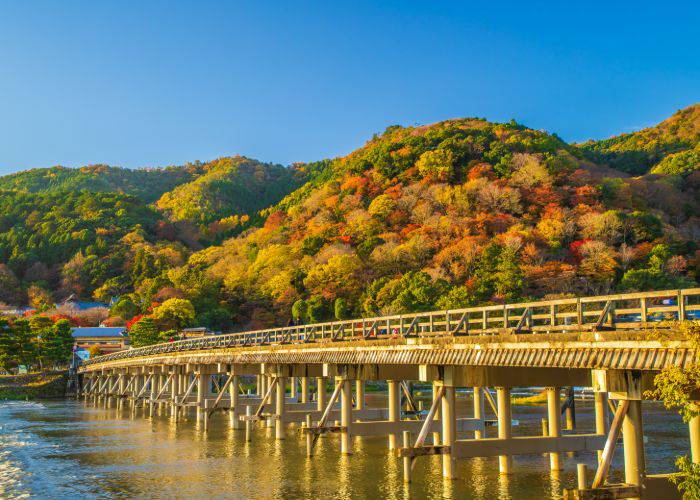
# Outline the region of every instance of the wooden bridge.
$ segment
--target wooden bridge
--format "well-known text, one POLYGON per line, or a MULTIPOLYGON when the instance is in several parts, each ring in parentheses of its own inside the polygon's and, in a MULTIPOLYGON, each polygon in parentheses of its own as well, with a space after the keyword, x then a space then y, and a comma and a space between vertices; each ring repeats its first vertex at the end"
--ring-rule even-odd
MULTIPOLYGON (((275 438, 284 439, 290 424, 298 424, 306 438, 309 457, 321 434, 339 433, 342 454, 352 454, 353 436, 388 436, 389 448, 404 461, 404 480, 408 482, 418 456, 441 454, 443 477, 456 477, 455 460, 474 457, 497 457, 501 473, 510 474, 513 455, 549 453, 552 473, 562 469, 562 452, 589 452, 598 454, 598 466, 591 478, 580 465, 578 487, 565 493, 570 498, 667 498, 678 491, 665 478, 646 475, 641 404, 644 391, 652 387, 654 374, 668 366, 690 366, 696 363, 696 352, 679 331, 680 322, 700 319, 700 288, 521 303, 378 317, 245 332, 166 343, 97 357, 80 366, 81 394, 92 401, 144 410, 150 415, 167 410, 176 422, 193 414, 205 431, 213 414, 227 411, 232 427, 245 430, 249 440, 251 427, 262 422, 275 428, 275 438), (514 436, 511 415, 511 389, 517 387, 546 387, 547 411, 541 436, 514 436), (561 388, 592 387, 595 398, 595 432, 582 434, 574 432, 574 402, 572 390, 562 408, 561 388), (365 403, 365 381, 386 381, 389 395, 386 408, 369 408, 365 403), (624 484, 610 485, 606 481, 620 433, 624 444, 624 484), (473 409, 469 418, 456 418, 455 397, 458 387, 473 391, 473 409), (432 405, 424 409, 413 397, 411 387, 415 381, 432 385, 432 405), (254 376, 257 388, 254 394, 242 392, 241 382, 254 376), (486 426, 495 425, 498 437, 486 438, 486 426), (486 403, 495 417, 488 420, 486 403)), ((700 417, 690 422, 690 442, 693 462, 700 462, 700 417)))

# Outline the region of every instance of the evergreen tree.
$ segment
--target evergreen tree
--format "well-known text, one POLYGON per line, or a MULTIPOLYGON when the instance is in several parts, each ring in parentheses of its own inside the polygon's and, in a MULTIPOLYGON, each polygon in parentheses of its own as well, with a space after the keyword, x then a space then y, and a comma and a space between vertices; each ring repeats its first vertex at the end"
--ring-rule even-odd
POLYGON ((152 318, 148 317, 144 317, 134 324, 129 331, 130 344, 134 347, 139 347, 151 345, 159 343, 161 340, 161 336, 152 318))

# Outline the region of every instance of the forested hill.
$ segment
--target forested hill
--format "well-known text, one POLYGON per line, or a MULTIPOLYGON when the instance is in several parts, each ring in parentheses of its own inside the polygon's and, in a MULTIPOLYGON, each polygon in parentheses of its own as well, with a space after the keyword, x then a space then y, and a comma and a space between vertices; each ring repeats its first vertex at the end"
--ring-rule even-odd
POLYGON ((38 168, 0 177, 0 189, 9 190, 25 191, 33 193, 78 191, 85 190, 95 192, 115 192, 133 195, 149 203, 155 201, 165 193, 180 185, 191 181, 201 172, 200 164, 191 164, 186 166, 149 169, 128 169, 103 165, 93 165, 80 168, 53 167, 49 168, 38 168))
POLYGON ((678 111, 670 118, 655 126, 632 133, 624 134, 600 141, 590 141, 580 146, 586 156, 592 160, 635 175, 640 175, 648 173, 664 175, 677 175, 686 176, 700 168, 700 103, 678 111))
POLYGON ((697 105, 651 129, 585 145, 568 144, 555 135, 511 123, 492 123, 479 118, 456 119, 418 127, 391 126, 345 157, 284 168, 239 157, 225 158, 191 169, 192 178, 167 191, 149 206, 138 194, 105 193, 92 199, 90 193, 5 191, 7 215, 0 219, 0 278, 0 301, 32 299, 43 291, 60 298, 70 293, 101 298, 122 295, 114 315, 151 314, 154 306, 172 297, 191 304, 197 317, 193 322, 217 328, 286 324, 292 312, 308 321, 580 294, 681 287, 697 284, 699 267, 700 211, 698 196, 700 176, 691 154, 698 149, 697 105), (689 168, 659 170, 676 155, 688 153, 689 168))

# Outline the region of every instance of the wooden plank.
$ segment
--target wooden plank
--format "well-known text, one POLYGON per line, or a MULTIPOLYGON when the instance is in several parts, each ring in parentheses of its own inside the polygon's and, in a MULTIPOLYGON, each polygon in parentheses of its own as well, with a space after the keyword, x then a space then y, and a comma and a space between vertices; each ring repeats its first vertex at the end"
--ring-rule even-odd
POLYGON ((630 498, 641 498, 645 495, 643 489, 638 486, 623 484, 618 485, 611 485, 593 489, 564 489, 564 500, 606 500, 630 498))
POLYGON ((416 457, 420 456, 437 455, 448 454, 452 451, 450 446, 432 445, 434 446, 427 446, 403 448, 399 448, 395 450, 395 455, 398 457, 408 457, 412 458, 412 464, 416 457))
POLYGON ((605 435, 589 434, 567 435, 557 437, 549 436, 533 436, 502 438, 491 438, 460 440, 455 441, 452 451, 454 456, 458 458, 489 457, 503 455, 514 455, 537 454, 557 452, 595 451, 603 448, 606 439, 605 435))

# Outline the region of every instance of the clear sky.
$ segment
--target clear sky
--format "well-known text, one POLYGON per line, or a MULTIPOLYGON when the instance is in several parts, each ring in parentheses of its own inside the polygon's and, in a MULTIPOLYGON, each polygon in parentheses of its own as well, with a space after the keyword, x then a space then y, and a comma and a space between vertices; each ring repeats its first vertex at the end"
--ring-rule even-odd
POLYGON ((454 117, 478 116, 501 122, 512 118, 531 127, 553 131, 569 141, 600 138, 654 124, 677 110, 700 100, 700 8, 696 2, 469 2, 364 2, 164 1, 70 2, 10 1, 0 3, 0 174, 32 167, 102 163, 129 167, 169 165, 239 153, 265 161, 283 162, 309 161, 348 153, 388 125, 427 123, 454 117))

